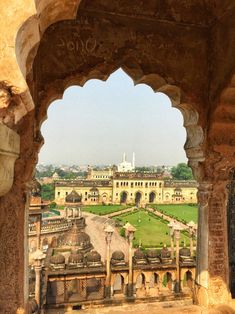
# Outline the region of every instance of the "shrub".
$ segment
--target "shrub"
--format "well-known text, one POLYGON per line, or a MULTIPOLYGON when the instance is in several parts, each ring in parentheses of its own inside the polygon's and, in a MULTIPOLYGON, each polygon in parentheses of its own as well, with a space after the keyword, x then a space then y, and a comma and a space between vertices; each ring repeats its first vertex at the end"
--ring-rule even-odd
POLYGON ((121 228, 119 232, 120 236, 125 237, 125 229, 123 228, 121 228))

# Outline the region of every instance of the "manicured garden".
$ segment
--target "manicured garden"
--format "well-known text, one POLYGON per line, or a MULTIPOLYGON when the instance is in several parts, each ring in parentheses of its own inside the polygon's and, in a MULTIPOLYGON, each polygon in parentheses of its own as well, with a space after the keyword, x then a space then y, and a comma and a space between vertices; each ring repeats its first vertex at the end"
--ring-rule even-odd
POLYGON ((164 204, 160 204, 158 205, 151 205, 148 207, 154 208, 163 213, 172 217, 186 223, 192 220, 195 223, 197 223, 198 217, 198 207, 197 205, 177 204, 168 204, 170 205, 164 204))
POLYGON ((82 211, 89 212, 98 215, 104 215, 119 211, 128 208, 132 206, 114 205, 87 205, 82 207, 82 211))
MULTIPOLYGON (((135 233, 134 246, 138 246, 140 243, 144 248, 151 247, 162 247, 165 243, 169 248, 170 242, 169 227, 167 226, 168 222, 165 221, 144 210, 138 210, 138 211, 121 215, 116 218, 115 219, 124 223, 128 222, 134 226, 137 230, 135 233)), ((189 243, 189 239, 186 235, 182 234, 181 237, 182 245, 185 239, 187 246, 189 243)))

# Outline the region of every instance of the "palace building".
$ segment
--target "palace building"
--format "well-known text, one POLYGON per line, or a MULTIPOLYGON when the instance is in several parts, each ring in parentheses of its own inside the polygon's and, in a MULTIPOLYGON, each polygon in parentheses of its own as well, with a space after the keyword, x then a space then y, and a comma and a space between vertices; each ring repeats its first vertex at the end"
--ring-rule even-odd
POLYGON ((134 172, 124 171, 126 172, 119 172, 111 169, 105 170, 95 170, 89 169, 87 178, 76 180, 55 180, 55 202, 59 204, 64 204, 66 196, 73 190, 80 194, 83 205, 110 204, 133 204, 143 206, 150 203, 154 204, 167 203, 165 204, 197 203, 197 185, 196 181, 184 181, 164 180, 161 174, 156 173, 134 172))

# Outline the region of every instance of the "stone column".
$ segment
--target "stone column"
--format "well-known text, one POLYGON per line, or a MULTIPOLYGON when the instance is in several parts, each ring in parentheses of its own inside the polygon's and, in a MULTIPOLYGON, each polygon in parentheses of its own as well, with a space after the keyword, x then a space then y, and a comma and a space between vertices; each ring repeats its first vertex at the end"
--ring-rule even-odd
POLYGON ((171 258, 174 259, 174 223, 172 220, 168 225, 169 229, 170 227, 170 231, 171 247, 171 258))
POLYGON ((41 213, 38 217, 37 215, 36 227, 37 241, 37 250, 40 250, 41 242, 41 217, 42 219, 41 213))
POLYGON ((199 205, 198 214, 198 220, 197 243, 197 259, 196 276, 197 292, 196 290, 197 298, 199 303, 207 305, 207 300, 202 300, 201 297, 202 294, 207 295, 208 285, 208 226, 208 203, 212 188, 212 184, 208 182, 204 182, 199 185, 198 192, 198 201, 199 205))
POLYGON ((42 264, 42 260, 47 256, 41 252, 43 251, 38 250, 34 253, 33 257, 35 262, 34 266, 35 272, 35 299, 38 305, 38 306, 40 310, 41 302, 41 276, 42 264))
POLYGON ((134 233, 136 230, 131 224, 127 223, 124 227, 126 231, 126 235, 128 240, 129 246, 129 274, 128 279, 127 296, 129 297, 133 297, 133 258, 133 243, 134 233))
POLYGON ((106 255, 106 279, 105 290, 106 288, 105 294, 106 298, 111 298, 111 277, 110 252, 110 248, 112 235, 114 231, 114 230, 109 224, 104 230, 106 234, 106 250, 107 248, 106 255))
POLYGON ((178 293, 181 291, 180 282, 180 273, 179 256, 179 248, 180 232, 183 228, 179 225, 175 224, 174 227, 174 232, 176 243, 176 277, 175 292, 178 293))
POLYGON ((190 253, 192 257, 193 255, 193 245, 194 229, 195 225, 193 221, 191 221, 186 225, 189 227, 190 243, 190 253))
POLYGON ((41 272, 42 268, 40 262, 39 262, 34 266, 35 272, 35 299, 37 303, 39 308, 40 308, 40 299, 41 283, 41 272))

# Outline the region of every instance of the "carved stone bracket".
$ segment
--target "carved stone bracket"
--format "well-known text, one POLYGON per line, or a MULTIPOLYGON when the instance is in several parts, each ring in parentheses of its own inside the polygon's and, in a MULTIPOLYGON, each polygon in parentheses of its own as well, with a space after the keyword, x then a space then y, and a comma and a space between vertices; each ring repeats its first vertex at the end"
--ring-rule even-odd
POLYGON ((6 126, 2 124, 0 124, 0 196, 2 196, 8 192, 12 186, 13 182, 14 174, 14 168, 15 160, 19 157, 20 147, 20 138, 18 134, 6 126))

